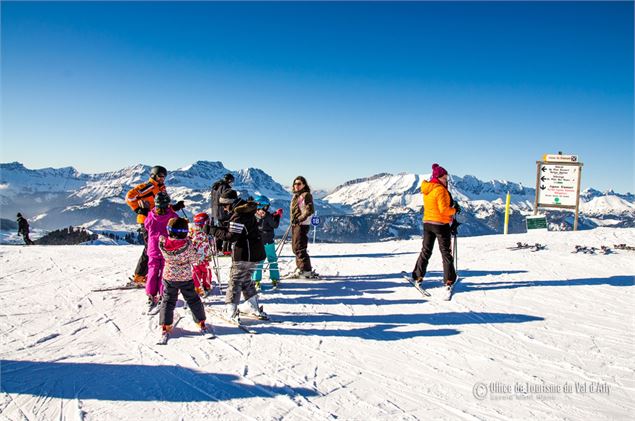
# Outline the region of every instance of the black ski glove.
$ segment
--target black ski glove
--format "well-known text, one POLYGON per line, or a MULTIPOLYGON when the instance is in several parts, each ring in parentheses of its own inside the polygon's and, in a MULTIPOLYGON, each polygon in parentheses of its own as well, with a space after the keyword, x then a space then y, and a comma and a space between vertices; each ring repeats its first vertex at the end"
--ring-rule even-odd
POLYGON ((456 211, 456 214, 460 214, 462 209, 461 208, 458 202, 455 202, 453 206, 453 207, 456 211))
POLYGON ((148 215, 149 211, 147 208, 142 208, 140 207, 135 210, 135 211, 138 215, 139 214, 146 216, 148 215))
POLYGON ((185 207, 184 201, 182 200, 181 200, 172 205, 172 209, 176 212, 180 211, 181 210, 185 207))

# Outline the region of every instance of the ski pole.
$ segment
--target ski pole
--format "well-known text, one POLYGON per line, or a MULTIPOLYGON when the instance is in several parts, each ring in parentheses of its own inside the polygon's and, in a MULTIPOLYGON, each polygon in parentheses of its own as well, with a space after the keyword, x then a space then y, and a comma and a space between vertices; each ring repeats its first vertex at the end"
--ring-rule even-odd
POLYGON ((217 257, 217 250, 216 243, 213 238, 212 241, 212 257, 213 269, 216 276, 219 291, 222 295, 221 281, 220 274, 220 270, 217 257))
POLYGON ((276 256, 279 258, 285 243, 287 239, 289 234, 292 227, 292 225, 290 224, 282 238, 282 239, 276 250, 276 256))

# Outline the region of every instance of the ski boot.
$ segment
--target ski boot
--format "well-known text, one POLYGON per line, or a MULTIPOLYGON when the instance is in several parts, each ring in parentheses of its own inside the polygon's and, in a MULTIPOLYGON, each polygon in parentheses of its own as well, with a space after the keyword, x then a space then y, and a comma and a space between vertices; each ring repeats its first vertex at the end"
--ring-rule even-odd
POLYGON ((142 275, 135 274, 132 278, 132 283, 139 288, 145 288, 146 280, 146 276, 142 275))
POLYGON ((160 312, 161 302, 162 297, 152 296, 148 296, 147 307, 146 315, 152 316, 157 314, 160 312))
POLYGON ((239 312, 236 304, 230 303, 226 304, 225 317, 227 320, 235 324, 240 324, 241 321, 240 318, 239 312))
POLYGON ((254 295, 238 307, 240 313, 256 318, 260 320, 269 320, 269 316, 263 311, 263 307, 259 306, 258 299, 257 295, 254 295))
POLYGON ((166 345, 169 339, 173 326, 171 325, 162 325, 162 330, 161 337, 157 343, 159 345, 166 345))
POLYGON ((206 324, 205 320, 204 320, 197 323, 199 327, 201 335, 208 339, 212 339, 215 338, 215 333, 213 327, 210 325, 206 324))
POLYGON ((313 270, 309 270, 311 271, 300 271, 300 272, 298 277, 301 279, 319 279, 319 275, 313 270))

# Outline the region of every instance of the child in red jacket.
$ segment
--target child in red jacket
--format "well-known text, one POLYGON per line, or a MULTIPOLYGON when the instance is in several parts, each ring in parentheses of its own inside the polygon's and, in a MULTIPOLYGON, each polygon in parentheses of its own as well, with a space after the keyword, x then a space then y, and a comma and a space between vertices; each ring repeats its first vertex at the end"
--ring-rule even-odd
POLYGON ((202 297, 206 296, 211 291, 212 273, 209 267, 209 262, 212 257, 212 248, 209 235, 203 230, 209 221, 209 217, 207 213, 204 212, 194 215, 194 225, 191 230, 189 236, 195 250, 199 258, 199 262, 193 266, 193 278, 196 292, 202 297))

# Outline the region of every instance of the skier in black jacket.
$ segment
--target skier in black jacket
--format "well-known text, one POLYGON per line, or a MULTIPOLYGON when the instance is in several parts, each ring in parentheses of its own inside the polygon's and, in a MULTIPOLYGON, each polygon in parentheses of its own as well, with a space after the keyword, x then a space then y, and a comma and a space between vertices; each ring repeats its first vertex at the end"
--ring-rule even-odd
MULTIPOLYGON (((252 201, 246 201, 237 197, 232 203, 224 205, 226 211, 231 212, 228 227, 210 227, 210 232, 215 238, 235 243, 233 249, 231 275, 228 285, 225 299, 226 307, 226 318, 240 324, 239 312, 250 314, 260 318, 267 318, 267 314, 260 310, 257 294, 254 283, 250 278, 257 264, 266 257, 255 214, 258 205, 252 201), (238 308, 241 292, 246 302, 238 308)), ((229 191, 223 195, 227 196, 229 191)))
MULTIPOLYGON (((234 176, 230 173, 226 173, 223 178, 215 182, 212 186, 210 194, 210 217, 209 226, 220 226, 229 219, 229 213, 225 211, 224 207, 220 202, 221 196, 225 193, 232 190, 231 184, 234 182, 234 176)), ((231 243, 220 240, 216 240, 216 250, 226 255, 232 254, 230 249, 231 243)))
POLYGON ((29 225, 27 220, 23 217, 21 213, 17 213, 18 233, 18 235, 22 235, 23 238, 26 245, 33 245, 34 243, 29 237, 29 225))

